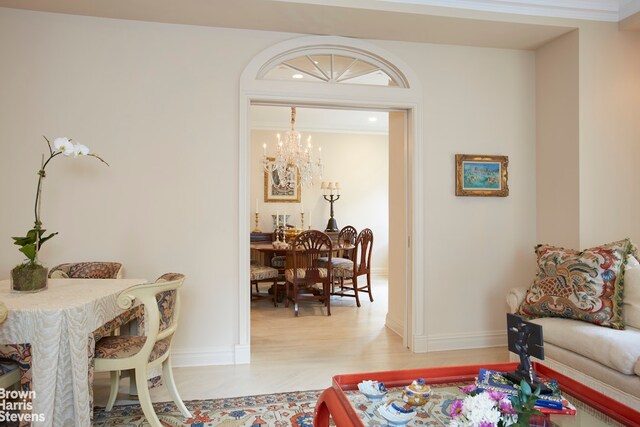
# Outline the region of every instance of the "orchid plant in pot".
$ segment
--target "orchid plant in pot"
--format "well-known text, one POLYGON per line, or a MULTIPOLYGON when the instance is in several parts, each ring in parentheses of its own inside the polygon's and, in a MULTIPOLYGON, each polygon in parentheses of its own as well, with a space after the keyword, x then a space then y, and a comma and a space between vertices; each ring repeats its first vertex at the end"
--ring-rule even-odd
POLYGON ((41 201, 43 180, 46 175, 45 170, 48 164, 55 158, 61 155, 68 157, 94 157, 108 165, 101 157, 90 152, 89 148, 84 145, 72 143, 70 139, 63 137, 54 139, 53 144, 44 136, 49 151, 47 159, 43 154, 41 166, 38 172, 38 180, 35 201, 34 212, 35 220, 33 228, 28 231, 24 237, 12 237, 14 244, 20 247, 19 251, 23 253, 26 257, 25 261, 12 269, 11 274, 11 287, 14 292, 36 292, 46 289, 48 269, 40 263, 37 255, 45 242, 55 236, 57 232, 45 235, 46 230, 42 228, 41 214, 41 201))

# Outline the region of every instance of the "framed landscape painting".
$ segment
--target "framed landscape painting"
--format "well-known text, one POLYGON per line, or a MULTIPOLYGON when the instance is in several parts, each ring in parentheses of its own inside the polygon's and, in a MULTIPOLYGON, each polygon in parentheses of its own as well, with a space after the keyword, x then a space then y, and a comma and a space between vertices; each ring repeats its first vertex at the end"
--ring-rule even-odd
POLYGON ((508 178, 507 168, 508 164, 508 157, 496 155, 478 155, 456 154, 456 196, 493 196, 504 197, 508 196, 509 192, 507 180, 508 178))
MULTIPOLYGON (((264 202, 300 202, 301 198, 301 189, 299 184, 300 180, 299 170, 295 178, 296 182, 294 188, 280 187, 278 185, 279 180, 277 171, 270 172, 264 171, 264 202)), ((267 158, 270 162, 274 160, 273 158, 267 158)))

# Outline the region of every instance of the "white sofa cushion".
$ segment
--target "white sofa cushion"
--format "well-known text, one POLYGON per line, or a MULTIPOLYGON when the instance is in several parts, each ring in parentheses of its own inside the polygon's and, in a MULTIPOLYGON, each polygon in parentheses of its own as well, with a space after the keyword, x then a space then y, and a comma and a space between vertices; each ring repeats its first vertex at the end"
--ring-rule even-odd
POLYGON ((623 304, 623 315, 626 325, 640 329, 640 264, 636 258, 630 255, 627 259, 627 264, 624 277, 623 304))
POLYGON ((538 318, 531 321, 543 326, 543 335, 544 341, 586 357, 627 375, 640 375, 640 330, 629 327, 625 330, 615 330, 576 320, 557 318, 538 318))

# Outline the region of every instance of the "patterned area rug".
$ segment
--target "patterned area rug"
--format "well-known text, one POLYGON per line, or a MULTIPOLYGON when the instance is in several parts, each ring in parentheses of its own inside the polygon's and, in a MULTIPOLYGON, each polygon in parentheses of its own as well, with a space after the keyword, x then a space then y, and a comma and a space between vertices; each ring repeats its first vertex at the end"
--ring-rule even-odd
MULTIPOLYGON (((285 427, 289 426, 302 427, 312 426, 315 405, 322 390, 273 394, 212 400, 196 400, 184 402, 194 417, 186 420, 177 409, 173 402, 165 402, 153 404, 155 411, 163 425, 175 427, 189 426, 198 427, 220 426, 235 427, 254 426, 267 427, 285 427)), ((105 427, 120 426, 118 427, 148 426, 139 404, 115 406, 111 412, 105 412, 103 408, 95 408, 94 415, 94 426, 105 427)))

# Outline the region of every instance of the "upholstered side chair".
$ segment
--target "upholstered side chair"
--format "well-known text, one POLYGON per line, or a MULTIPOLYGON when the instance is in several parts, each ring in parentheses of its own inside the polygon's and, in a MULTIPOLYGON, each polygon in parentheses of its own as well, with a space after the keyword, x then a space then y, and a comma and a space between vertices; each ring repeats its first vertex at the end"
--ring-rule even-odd
POLYGON ((66 263, 55 266, 50 271, 49 278, 68 278, 91 279, 118 279, 122 278, 123 272, 123 267, 121 263, 113 262, 78 262, 76 263, 66 263))
MULTIPOLYGON (((17 363, 11 360, 0 358, 0 388, 5 389, 17 386, 20 380, 20 371, 17 363)), ((5 304, 0 301, 0 324, 2 324, 6 319, 8 315, 8 310, 5 304)))
POLYGON ((176 273, 167 273, 151 284, 136 285, 125 290, 118 297, 118 305, 124 309, 131 308, 137 299, 144 307, 146 336, 128 336, 124 335, 104 337, 96 343, 95 358, 95 372, 111 372, 111 390, 106 409, 110 412, 117 397, 119 377, 117 371, 133 369, 138 391, 139 400, 145 416, 150 425, 154 427, 162 426, 153 408, 148 387, 147 380, 149 370, 161 365, 165 383, 174 402, 185 418, 190 418, 191 415, 180 398, 172 373, 170 350, 173 337, 178 325, 180 302, 178 290, 184 282, 184 276, 176 273))
POLYGON ((274 306, 277 306, 277 284, 279 273, 277 269, 272 267, 255 264, 252 264, 250 268, 250 282, 251 286, 255 285, 255 294, 252 293, 252 300, 266 298, 268 297, 259 293, 259 283, 268 281, 272 283, 273 294, 272 297, 274 306))

